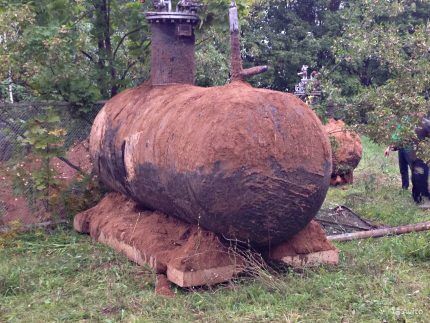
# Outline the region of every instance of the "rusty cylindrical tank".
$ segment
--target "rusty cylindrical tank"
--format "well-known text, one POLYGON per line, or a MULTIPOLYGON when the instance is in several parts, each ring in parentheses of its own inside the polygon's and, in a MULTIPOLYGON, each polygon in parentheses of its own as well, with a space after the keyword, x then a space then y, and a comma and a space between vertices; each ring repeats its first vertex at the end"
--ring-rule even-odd
POLYGON ((299 231, 314 217, 324 201, 329 184, 331 171, 331 151, 328 139, 318 118, 309 107, 293 95, 264 89, 256 89, 240 80, 226 86, 206 88, 183 84, 160 86, 143 85, 123 92, 109 100, 97 117, 91 132, 90 147, 96 169, 102 181, 112 189, 126 194, 148 209, 158 210, 189 222, 198 224, 225 237, 250 242, 257 246, 266 246, 284 241, 299 231))

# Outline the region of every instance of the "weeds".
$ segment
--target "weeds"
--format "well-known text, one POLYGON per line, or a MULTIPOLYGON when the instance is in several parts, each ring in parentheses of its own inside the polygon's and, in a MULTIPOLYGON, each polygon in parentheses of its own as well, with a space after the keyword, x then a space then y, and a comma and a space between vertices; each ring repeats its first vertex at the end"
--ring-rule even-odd
POLYGON ((282 279, 282 276, 270 266, 267 263, 263 258, 260 253, 255 252, 249 249, 243 249, 235 248, 234 253, 237 257, 243 261, 243 270, 242 274, 247 277, 250 277, 257 282, 262 286, 269 292, 284 293, 287 289, 286 281, 282 279))

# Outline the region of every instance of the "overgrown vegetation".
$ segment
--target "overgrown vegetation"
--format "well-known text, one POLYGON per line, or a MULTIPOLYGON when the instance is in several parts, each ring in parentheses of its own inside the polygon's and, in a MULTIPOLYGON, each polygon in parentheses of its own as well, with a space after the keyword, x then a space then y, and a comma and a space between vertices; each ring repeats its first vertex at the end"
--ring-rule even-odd
MULTIPOLYGON (((158 298, 154 293, 155 275, 146 268, 137 266, 103 245, 91 242, 90 237, 78 235, 67 227, 48 233, 40 231, 12 237, 5 241, 0 253, 0 321, 20 322, 25 321, 91 321, 162 322, 173 321, 248 322, 263 321, 312 322, 393 322, 397 321, 426 322, 430 321, 430 233, 424 233, 372 240, 367 240, 338 244, 341 251, 341 261, 338 268, 321 268, 299 272, 288 271, 268 280, 258 275, 253 278, 241 278, 231 283, 208 289, 200 289, 192 291, 177 289, 175 299, 158 298)), ((331 189, 324 208, 341 203, 347 205, 374 221, 394 225, 430 220, 430 212, 421 210, 411 202, 410 194, 401 190, 395 157, 383 158, 383 148, 364 138, 364 158, 356 174, 356 183, 351 187, 331 189)))
POLYGON ((58 188, 59 182, 55 175, 55 171, 50 163, 53 158, 63 156, 65 152, 63 147, 64 143, 65 129, 59 127, 60 117, 48 106, 43 113, 26 123, 26 130, 22 144, 30 146, 32 155, 26 158, 26 162, 36 164, 30 172, 27 172, 25 168, 16 170, 21 173, 20 179, 24 187, 20 189, 25 190, 25 186, 30 186, 35 193, 34 198, 42 200, 45 207, 46 211, 50 212, 52 204, 52 200, 55 196, 52 191, 58 188))
POLYGON ((58 158, 62 158, 69 162, 65 157, 66 152, 65 143, 67 130, 63 127, 58 111, 49 107, 40 109, 40 114, 26 121, 22 132, 22 136, 18 138, 22 147, 22 151, 27 153, 20 158, 16 156, 11 160, 0 165, 5 181, 11 181, 14 195, 23 197, 27 202, 29 209, 33 212, 47 212, 53 218, 71 219, 77 213, 93 206, 101 198, 103 191, 94 175, 69 168, 75 173, 71 179, 65 180, 59 172, 62 168, 58 165, 65 162, 58 158))

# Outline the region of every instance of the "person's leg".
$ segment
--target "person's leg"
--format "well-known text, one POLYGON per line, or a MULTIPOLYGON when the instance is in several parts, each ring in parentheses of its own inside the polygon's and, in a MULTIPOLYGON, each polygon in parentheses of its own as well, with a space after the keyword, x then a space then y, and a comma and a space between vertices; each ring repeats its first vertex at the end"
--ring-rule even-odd
POLYGON ((402 187, 404 189, 408 189, 409 187, 409 170, 410 164, 408 163, 407 152, 402 147, 398 152, 399 165, 400 175, 401 173, 402 187))
POLYGON ((424 188, 424 195, 429 198, 430 198, 429 185, 428 186, 429 172, 429 166, 424 162, 423 161, 424 174, 423 176, 425 181, 424 188))
POLYGON ((416 203, 420 203, 425 195, 427 197, 429 196, 428 187, 428 176, 429 172, 428 167, 422 160, 416 159, 412 164, 412 194, 413 198, 416 203))

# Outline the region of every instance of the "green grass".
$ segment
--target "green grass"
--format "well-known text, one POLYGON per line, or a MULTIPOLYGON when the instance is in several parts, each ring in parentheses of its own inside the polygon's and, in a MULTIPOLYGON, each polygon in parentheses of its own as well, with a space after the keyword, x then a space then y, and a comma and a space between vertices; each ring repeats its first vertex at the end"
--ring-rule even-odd
MULTIPOLYGON (((90 322, 186 322, 193 321, 216 322, 384 322, 430 322, 430 233, 412 234, 404 236, 337 244, 341 251, 341 262, 338 268, 320 268, 299 273, 290 271, 275 277, 276 289, 257 279, 243 278, 231 283, 204 290, 189 291, 178 289, 176 299, 164 299, 154 295, 154 274, 146 268, 136 266, 103 245, 93 243, 89 237, 79 235, 64 228, 50 234, 36 232, 9 238, 0 252, 0 321, 23 322, 81 321, 90 322)), ((372 220, 393 225, 418 222, 430 219, 430 212, 421 211, 411 201, 410 194, 399 189, 400 185, 395 156, 385 160, 382 148, 364 139, 364 160, 357 172, 356 183, 346 189, 331 189, 324 207, 344 203, 372 220)))

